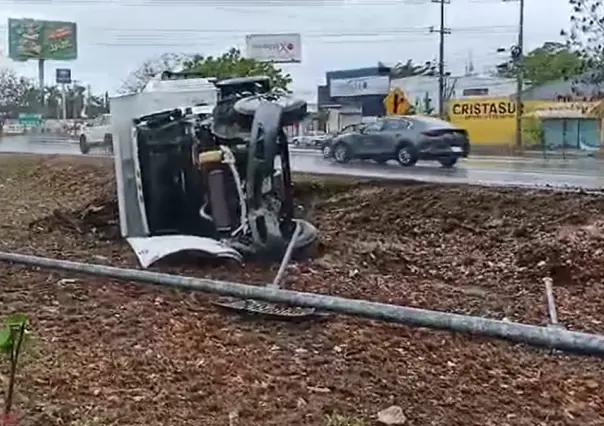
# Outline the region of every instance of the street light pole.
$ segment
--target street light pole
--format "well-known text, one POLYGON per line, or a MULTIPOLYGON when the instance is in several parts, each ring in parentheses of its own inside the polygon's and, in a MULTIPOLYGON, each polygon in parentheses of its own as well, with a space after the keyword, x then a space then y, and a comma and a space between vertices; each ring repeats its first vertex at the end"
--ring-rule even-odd
POLYGON ((517 85, 516 90, 516 132, 515 139, 517 149, 522 149, 523 117, 523 105, 522 96, 524 81, 523 83, 524 61, 524 18, 525 0, 503 0, 506 1, 519 1, 518 41, 512 52, 512 57, 516 71, 516 81, 517 85))
POLYGON ((445 5, 450 3, 450 0, 432 0, 433 3, 440 3, 440 24, 438 30, 430 29, 431 32, 439 32, 439 116, 443 119, 445 116, 445 103, 446 99, 445 92, 445 35, 452 33, 449 29, 445 27, 445 5))

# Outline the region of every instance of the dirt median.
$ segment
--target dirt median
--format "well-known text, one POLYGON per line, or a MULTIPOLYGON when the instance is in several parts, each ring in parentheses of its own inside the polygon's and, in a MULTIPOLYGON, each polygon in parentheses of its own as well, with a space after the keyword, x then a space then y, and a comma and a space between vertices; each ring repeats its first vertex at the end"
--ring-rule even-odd
MULTIPOLYGON (((491 340, 342 317, 296 325, 245 319, 218 311, 209 304, 213 297, 0 264, 3 314, 17 311, 30 313, 36 343, 29 352, 19 379, 21 425, 34 425, 372 425, 377 412, 393 404, 402 407, 409 425, 477 426, 494 425, 604 425, 604 377, 601 360, 553 355, 543 351, 491 340)), ((604 198, 593 195, 565 194, 533 190, 484 188, 456 185, 382 183, 306 177, 297 177, 296 196, 322 234, 315 257, 291 267, 284 284, 287 288, 537 324, 547 323, 542 279, 552 277, 562 323, 575 330, 603 332, 604 292, 604 198)), ((1 156, 0 161, 0 249, 69 259, 136 267, 134 255, 119 235, 111 160, 80 157, 30 157, 1 156)), ((202 265, 190 263, 183 265, 159 265, 156 270, 255 284, 271 282, 277 265, 202 265)))

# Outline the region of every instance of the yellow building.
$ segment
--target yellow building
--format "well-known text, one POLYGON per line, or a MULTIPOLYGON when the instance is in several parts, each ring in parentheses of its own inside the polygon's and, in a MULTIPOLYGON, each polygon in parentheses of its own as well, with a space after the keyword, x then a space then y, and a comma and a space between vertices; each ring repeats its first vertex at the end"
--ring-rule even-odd
MULTIPOLYGON (((516 113, 516 104, 513 99, 505 98, 482 98, 469 100, 454 100, 449 103, 449 118, 452 123, 468 131, 472 144, 489 145, 515 145, 516 113)), ((537 120, 543 111, 568 110, 576 111, 586 117, 604 117, 604 102, 564 102, 542 101, 528 101, 523 104, 523 115, 529 128, 531 121, 537 120)))

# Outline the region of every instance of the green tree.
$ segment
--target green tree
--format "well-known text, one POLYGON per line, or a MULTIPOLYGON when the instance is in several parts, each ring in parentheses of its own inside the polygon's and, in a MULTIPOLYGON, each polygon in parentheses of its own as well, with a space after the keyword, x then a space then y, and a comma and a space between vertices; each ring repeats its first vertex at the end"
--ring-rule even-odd
POLYGON ((292 81, 291 76, 283 72, 282 70, 271 63, 261 62, 251 59, 244 58, 239 49, 233 48, 220 56, 207 56, 195 55, 183 61, 184 70, 199 73, 201 77, 209 78, 214 77, 220 80, 229 78, 264 75, 268 76, 271 80, 272 87, 287 90, 292 81))
POLYGON ((576 79, 575 91, 581 91, 580 86, 585 84, 592 86, 589 90, 592 95, 597 95, 602 93, 600 84, 604 82, 604 4, 602 0, 569 0, 572 10, 570 21, 570 29, 561 31, 561 35, 565 36, 569 47, 578 53, 584 61, 584 66, 585 70, 579 79, 576 79))
POLYGON ((38 93, 32 81, 19 75, 12 68, 0 68, 0 114, 12 118, 16 118, 20 112, 32 112, 33 108, 37 108, 38 102, 38 93))
MULTIPOLYGON (((555 42, 546 42, 542 46, 531 51, 525 55, 524 59, 523 76, 527 83, 534 86, 538 86, 551 81, 576 77, 584 70, 584 61, 580 53, 571 49, 564 44, 555 42)), ((506 62, 497 66, 497 74, 502 77, 513 78, 517 75, 517 70, 516 63, 512 58, 506 62)))

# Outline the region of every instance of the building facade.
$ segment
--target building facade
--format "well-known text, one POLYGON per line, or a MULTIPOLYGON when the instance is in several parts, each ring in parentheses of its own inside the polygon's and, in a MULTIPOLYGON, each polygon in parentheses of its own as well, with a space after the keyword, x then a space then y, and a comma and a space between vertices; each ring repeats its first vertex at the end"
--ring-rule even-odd
MULTIPOLYGON (((445 98, 458 100, 469 99, 480 97, 490 98, 501 97, 507 97, 515 93, 516 89, 516 81, 513 79, 506 79, 484 76, 462 76, 458 77, 447 77, 445 81, 445 98)), ((439 81, 438 77, 426 76, 413 76, 391 80, 391 88, 397 88, 401 89, 408 99, 409 103, 413 106, 416 113, 423 114, 439 113, 439 81)))

